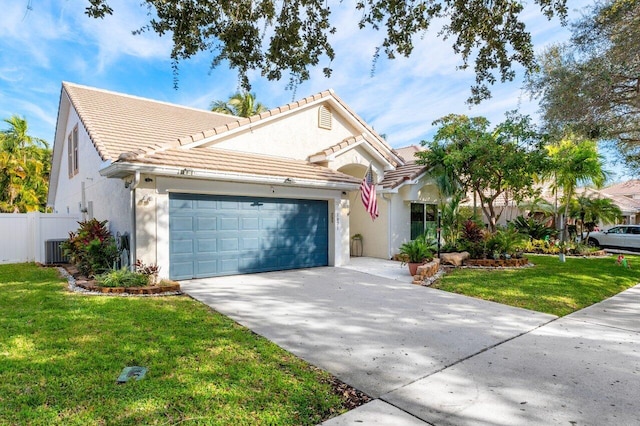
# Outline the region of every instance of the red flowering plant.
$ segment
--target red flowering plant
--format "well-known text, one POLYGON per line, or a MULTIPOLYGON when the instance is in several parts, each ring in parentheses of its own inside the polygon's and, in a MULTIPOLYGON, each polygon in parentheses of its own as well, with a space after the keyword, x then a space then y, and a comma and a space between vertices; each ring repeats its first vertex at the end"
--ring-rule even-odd
POLYGON ((107 224, 108 220, 100 221, 94 218, 90 220, 77 222, 80 226, 76 232, 70 232, 68 240, 61 244, 63 252, 78 269, 79 272, 88 277, 96 275, 112 269, 119 256, 119 252, 114 239, 109 230, 107 224))

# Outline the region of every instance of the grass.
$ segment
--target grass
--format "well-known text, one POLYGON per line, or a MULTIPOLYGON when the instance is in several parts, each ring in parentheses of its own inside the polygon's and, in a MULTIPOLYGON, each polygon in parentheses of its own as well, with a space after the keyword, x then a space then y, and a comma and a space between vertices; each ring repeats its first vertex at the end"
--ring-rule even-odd
POLYGON ((603 300, 635 285, 640 281, 640 256, 625 256, 633 269, 626 269, 616 264, 616 257, 596 258, 587 258, 567 257, 566 263, 561 263, 557 256, 543 256, 529 255, 529 260, 536 266, 531 268, 503 270, 458 269, 442 277, 433 287, 443 290, 554 315, 563 316, 603 300))
POLYGON ((343 410, 341 397, 333 391, 328 374, 314 368, 273 344, 190 298, 179 296, 160 298, 91 297, 65 291, 65 282, 59 279, 56 270, 38 267, 32 264, 0 265, 0 425, 26 424, 33 425, 139 425, 230 425, 265 424, 294 425, 315 424, 343 410), (123 368, 134 365, 149 367, 144 380, 117 385, 116 380, 123 368))

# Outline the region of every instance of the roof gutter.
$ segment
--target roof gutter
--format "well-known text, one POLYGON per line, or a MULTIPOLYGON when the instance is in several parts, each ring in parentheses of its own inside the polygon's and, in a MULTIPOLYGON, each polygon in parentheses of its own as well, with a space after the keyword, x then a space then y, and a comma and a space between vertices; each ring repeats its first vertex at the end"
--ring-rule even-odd
POLYGON ((347 191, 359 189, 360 182, 355 183, 322 181, 286 176, 258 176, 245 174, 222 172, 200 169, 196 169, 162 166, 144 165, 122 162, 114 162, 99 170, 100 175, 110 178, 123 178, 136 173, 143 173, 161 176, 182 178, 214 180, 218 181, 270 185, 289 185, 297 187, 304 187, 318 189, 331 189, 347 191))

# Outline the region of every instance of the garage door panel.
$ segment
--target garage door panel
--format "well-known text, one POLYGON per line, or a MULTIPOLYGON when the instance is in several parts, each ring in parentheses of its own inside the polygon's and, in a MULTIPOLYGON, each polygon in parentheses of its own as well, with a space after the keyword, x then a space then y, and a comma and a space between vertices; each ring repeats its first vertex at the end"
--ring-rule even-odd
POLYGON ((197 238, 197 252, 202 253, 213 254, 217 252, 217 238, 197 238))
POLYGON ((170 239, 171 245, 170 276, 175 279, 237 274, 328 265, 328 221, 327 202, 245 197, 213 196, 186 194, 170 194, 170 239), (190 259, 192 267, 186 266, 190 259))
POLYGON ((219 221, 220 223, 220 230, 225 231, 230 230, 234 230, 234 231, 239 229, 239 218, 237 217, 220 217, 219 221))
POLYGON ((221 238, 217 241, 219 241, 218 251, 221 252, 234 252, 238 251, 239 247, 239 242, 238 238, 221 238))
POLYGON ((172 217, 170 222, 171 226, 174 231, 193 231, 193 217, 183 217, 177 216, 179 217, 172 217))
POLYGON ((218 208, 218 203, 216 200, 208 199, 198 199, 195 204, 195 208, 198 210, 217 210, 218 208))
POLYGON ((214 231, 218 229, 217 222, 218 222, 217 217, 213 216, 214 217, 210 217, 196 216, 196 231, 214 231))
POLYGON ((242 217, 240 221, 240 228, 243 230, 247 230, 256 231, 260 229, 260 221, 258 216, 254 216, 250 217, 242 217))
POLYGON ((216 275, 233 274, 237 273, 239 266, 239 259, 235 258, 228 259, 219 259, 219 268, 216 275))
POLYGON ((193 249, 193 240, 189 239, 190 240, 175 240, 171 242, 171 254, 193 254, 194 250, 193 249))
POLYGON ((194 201, 190 199, 178 198, 173 198, 175 199, 170 199, 169 204, 169 205, 171 209, 182 210, 189 210, 193 209, 193 207, 194 201))

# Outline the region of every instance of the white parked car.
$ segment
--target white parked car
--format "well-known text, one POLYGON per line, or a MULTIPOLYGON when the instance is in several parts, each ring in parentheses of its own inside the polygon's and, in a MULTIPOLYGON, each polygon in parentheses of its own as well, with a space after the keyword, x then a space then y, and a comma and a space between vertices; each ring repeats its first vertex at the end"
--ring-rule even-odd
POLYGON ((611 228, 605 231, 597 231, 589 233, 588 244, 595 246, 626 249, 633 250, 640 250, 640 225, 620 225, 611 228))

